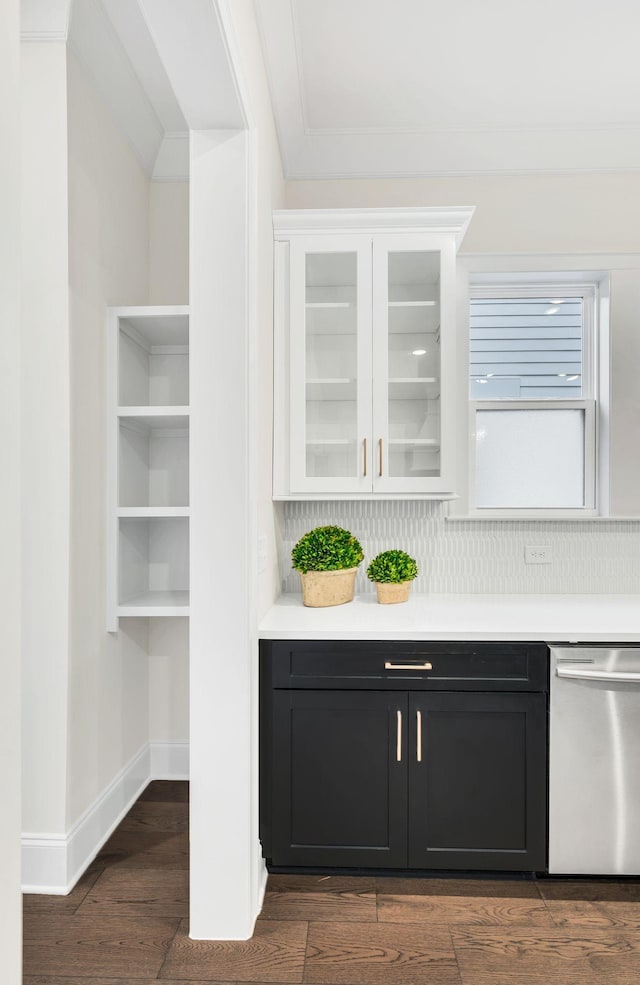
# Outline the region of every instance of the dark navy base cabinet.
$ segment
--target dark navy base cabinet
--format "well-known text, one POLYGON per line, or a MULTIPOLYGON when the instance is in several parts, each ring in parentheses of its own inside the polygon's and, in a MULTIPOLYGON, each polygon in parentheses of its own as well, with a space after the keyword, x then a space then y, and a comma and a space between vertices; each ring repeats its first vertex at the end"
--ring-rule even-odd
POLYGON ((543 871, 546 867, 547 711, 548 652, 544 644, 305 642, 261 642, 261 717, 260 822, 263 851, 270 865, 283 868, 452 869, 543 871))

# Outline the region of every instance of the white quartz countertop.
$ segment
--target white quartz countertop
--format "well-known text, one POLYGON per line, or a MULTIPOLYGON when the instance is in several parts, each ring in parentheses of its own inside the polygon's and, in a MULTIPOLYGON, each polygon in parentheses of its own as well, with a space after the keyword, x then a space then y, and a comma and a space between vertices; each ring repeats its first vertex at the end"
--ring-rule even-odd
POLYGON ((300 595, 283 595, 265 615, 259 627, 259 635, 261 639, 342 640, 472 640, 570 642, 640 642, 640 595, 415 595, 408 602, 392 605, 378 605, 375 595, 356 596, 353 602, 338 606, 319 608, 304 607, 300 595))

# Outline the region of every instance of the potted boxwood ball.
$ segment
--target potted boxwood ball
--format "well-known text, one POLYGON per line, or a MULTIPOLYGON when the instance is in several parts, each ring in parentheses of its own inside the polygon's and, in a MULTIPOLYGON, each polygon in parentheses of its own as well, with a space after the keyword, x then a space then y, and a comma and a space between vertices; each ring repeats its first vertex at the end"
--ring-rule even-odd
POLYGON ((376 584, 378 602, 382 604, 389 604, 407 601, 410 593, 411 581, 418 575, 418 569, 416 561, 406 553, 400 550, 388 550, 376 556, 370 564, 367 570, 367 577, 376 584))
POLYGON ((353 600, 355 577, 358 567, 364 556, 360 543, 348 530, 335 526, 322 526, 314 529, 305 534, 292 549, 292 567, 301 574, 303 601, 304 606, 318 607, 338 605, 353 600))

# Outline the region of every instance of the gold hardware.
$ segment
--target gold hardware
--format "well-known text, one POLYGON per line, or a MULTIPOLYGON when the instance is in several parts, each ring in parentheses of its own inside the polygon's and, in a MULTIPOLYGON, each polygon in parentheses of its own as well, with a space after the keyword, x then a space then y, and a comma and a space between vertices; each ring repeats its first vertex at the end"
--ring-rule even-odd
POLYGON ((367 441, 366 436, 363 441, 363 474, 365 478, 367 475, 367 441))
POLYGON ((420 710, 417 710, 416 715, 417 737, 416 752, 417 762, 422 762, 422 715, 420 710))
POLYGON ((431 662, 425 662, 421 664, 396 664, 389 661, 385 661, 384 668, 386 670, 432 670, 433 668, 431 662))
POLYGON ((383 473, 383 445, 382 438, 379 438, 379 476, 382 477, 383 473))
POLYGON ((402 714, 399 709, 397 712, 397 741, 396 756, 397 762, 402 762, 402 714))

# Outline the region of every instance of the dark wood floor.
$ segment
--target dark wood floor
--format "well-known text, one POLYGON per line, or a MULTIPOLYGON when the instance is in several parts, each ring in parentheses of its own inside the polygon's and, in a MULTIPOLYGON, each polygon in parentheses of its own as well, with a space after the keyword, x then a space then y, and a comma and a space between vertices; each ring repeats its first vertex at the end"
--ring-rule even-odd
POLYGON ((188 938, 188 887, 187 784, 157 781, 149 786, 72 893, 66 897, 29 896, 25 898, 25 985, 149 985, 160 980, 166 985, 203 985, 207 983, 307 983, 311 985, 509 985, 637 985, 640 981, 640 880, 599 882, 505 879, 399 879, 271 875, 264 906, 252 940, 245 942, 194 942, 188 938))

